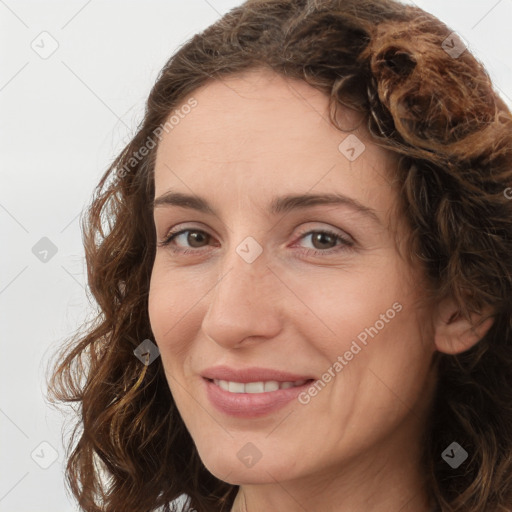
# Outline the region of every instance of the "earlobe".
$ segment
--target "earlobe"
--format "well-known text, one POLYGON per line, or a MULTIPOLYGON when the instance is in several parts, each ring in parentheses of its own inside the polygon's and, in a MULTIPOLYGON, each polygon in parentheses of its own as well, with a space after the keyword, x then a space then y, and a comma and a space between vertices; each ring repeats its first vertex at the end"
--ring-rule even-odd
POLYGON ((436 348, 439 352, 455 355, 464 352, 468 350, 478 343, 486 334, 491 327, 494 321, 490 308, 485 309, 481 314, 473 313, 468 321, 459 311, 457 304, 451 299, 445 299, 438 304, 434 327, 434 340, 436 348))

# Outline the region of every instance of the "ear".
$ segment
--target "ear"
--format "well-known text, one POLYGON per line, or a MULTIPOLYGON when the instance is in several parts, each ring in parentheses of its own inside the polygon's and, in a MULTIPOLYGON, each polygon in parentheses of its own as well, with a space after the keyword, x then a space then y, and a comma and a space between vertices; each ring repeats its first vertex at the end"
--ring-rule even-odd
POLYGON ((437 351, 449 354, 458 354, 470 349, 484 337, 494 322, 494 318, 490 317, 492 313, 490 308, 485 309, 481 314, 472 313, 469 321, 462 316, 456 303, 450 297, 441 301, 436 308, 437 312, 434 323, 434 340, 437 351))

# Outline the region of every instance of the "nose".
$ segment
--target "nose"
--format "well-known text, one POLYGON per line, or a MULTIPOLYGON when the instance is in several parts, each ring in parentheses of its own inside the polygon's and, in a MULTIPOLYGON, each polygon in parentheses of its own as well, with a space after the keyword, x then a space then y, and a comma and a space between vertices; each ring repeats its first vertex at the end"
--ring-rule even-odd
POLYGON ((259 343, 277 336, 282 327, 282 310, 279 304, 284 304, 286 297, 280 297, 284 292, 284 286, 268 266, 264 251, 253 263, 247 263, 234 249, 228 258, 215 287, 208 296, 210 301, 202 323, 202 330, 207 337, 225 348, 236 348, 250 344, 259 343))

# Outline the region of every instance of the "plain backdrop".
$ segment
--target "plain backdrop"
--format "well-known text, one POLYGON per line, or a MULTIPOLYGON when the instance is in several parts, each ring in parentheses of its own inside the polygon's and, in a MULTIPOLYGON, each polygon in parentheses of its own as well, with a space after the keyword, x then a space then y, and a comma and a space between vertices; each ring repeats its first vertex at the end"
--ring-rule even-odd
MULTIPOLYGON (((83 322, 91 308, 86 295, 86 278, 79 217, 102 173, 129 140, 142 116, 145 99, 161 67, 175 50, 196 32, 205 28, 242 1, 234 0, 121 0, 77 0, 47 1, 0 0, 1 65, 0 74, 0 123, 1 165, 0 210, 1 248, 0 298, 1 326, 0 387, 0 512, 64 512, 78 509, 66 493, 63 476, 65 458, 62 440, 63 416, 48 405, 45 399, 45 376, 47 361, 59 345, 83 322)), ((512 30, 512 0, 419 0, 415 3, 441 18, 468 43, 470 49, 483 61, 505 100, 512 106, 512 30)))

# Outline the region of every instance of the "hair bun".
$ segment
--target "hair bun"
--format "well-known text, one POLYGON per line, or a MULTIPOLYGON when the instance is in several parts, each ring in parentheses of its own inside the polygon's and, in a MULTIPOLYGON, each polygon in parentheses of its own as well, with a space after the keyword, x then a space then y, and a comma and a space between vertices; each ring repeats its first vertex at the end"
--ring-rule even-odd
POLYGON ((417 65, 416 59, 412 56, 410 52, 402 48, 396 46, 392 46, 382 50, 372 61, 372 69, 373 73, 389 80, 395 79, 400 80, 409 76, 417 65))
MULTIPOLYGON (((395 127, 406 142, 413 146, 437 153, 441 158, 444 154, 460 157, 468 157, 482 150, 482 121, 492 125, 495 117, 496 103, 487 76, 480 63, 467 51, 455 57, 445 50, 443 43, 451 33, 448 27, 434 23, 427 14, 409 23, 383 23, 377 26, 366 54, 379 100, 392 116, 395 127)), ((488 148, 488 138, 484 142, 488 148)))

